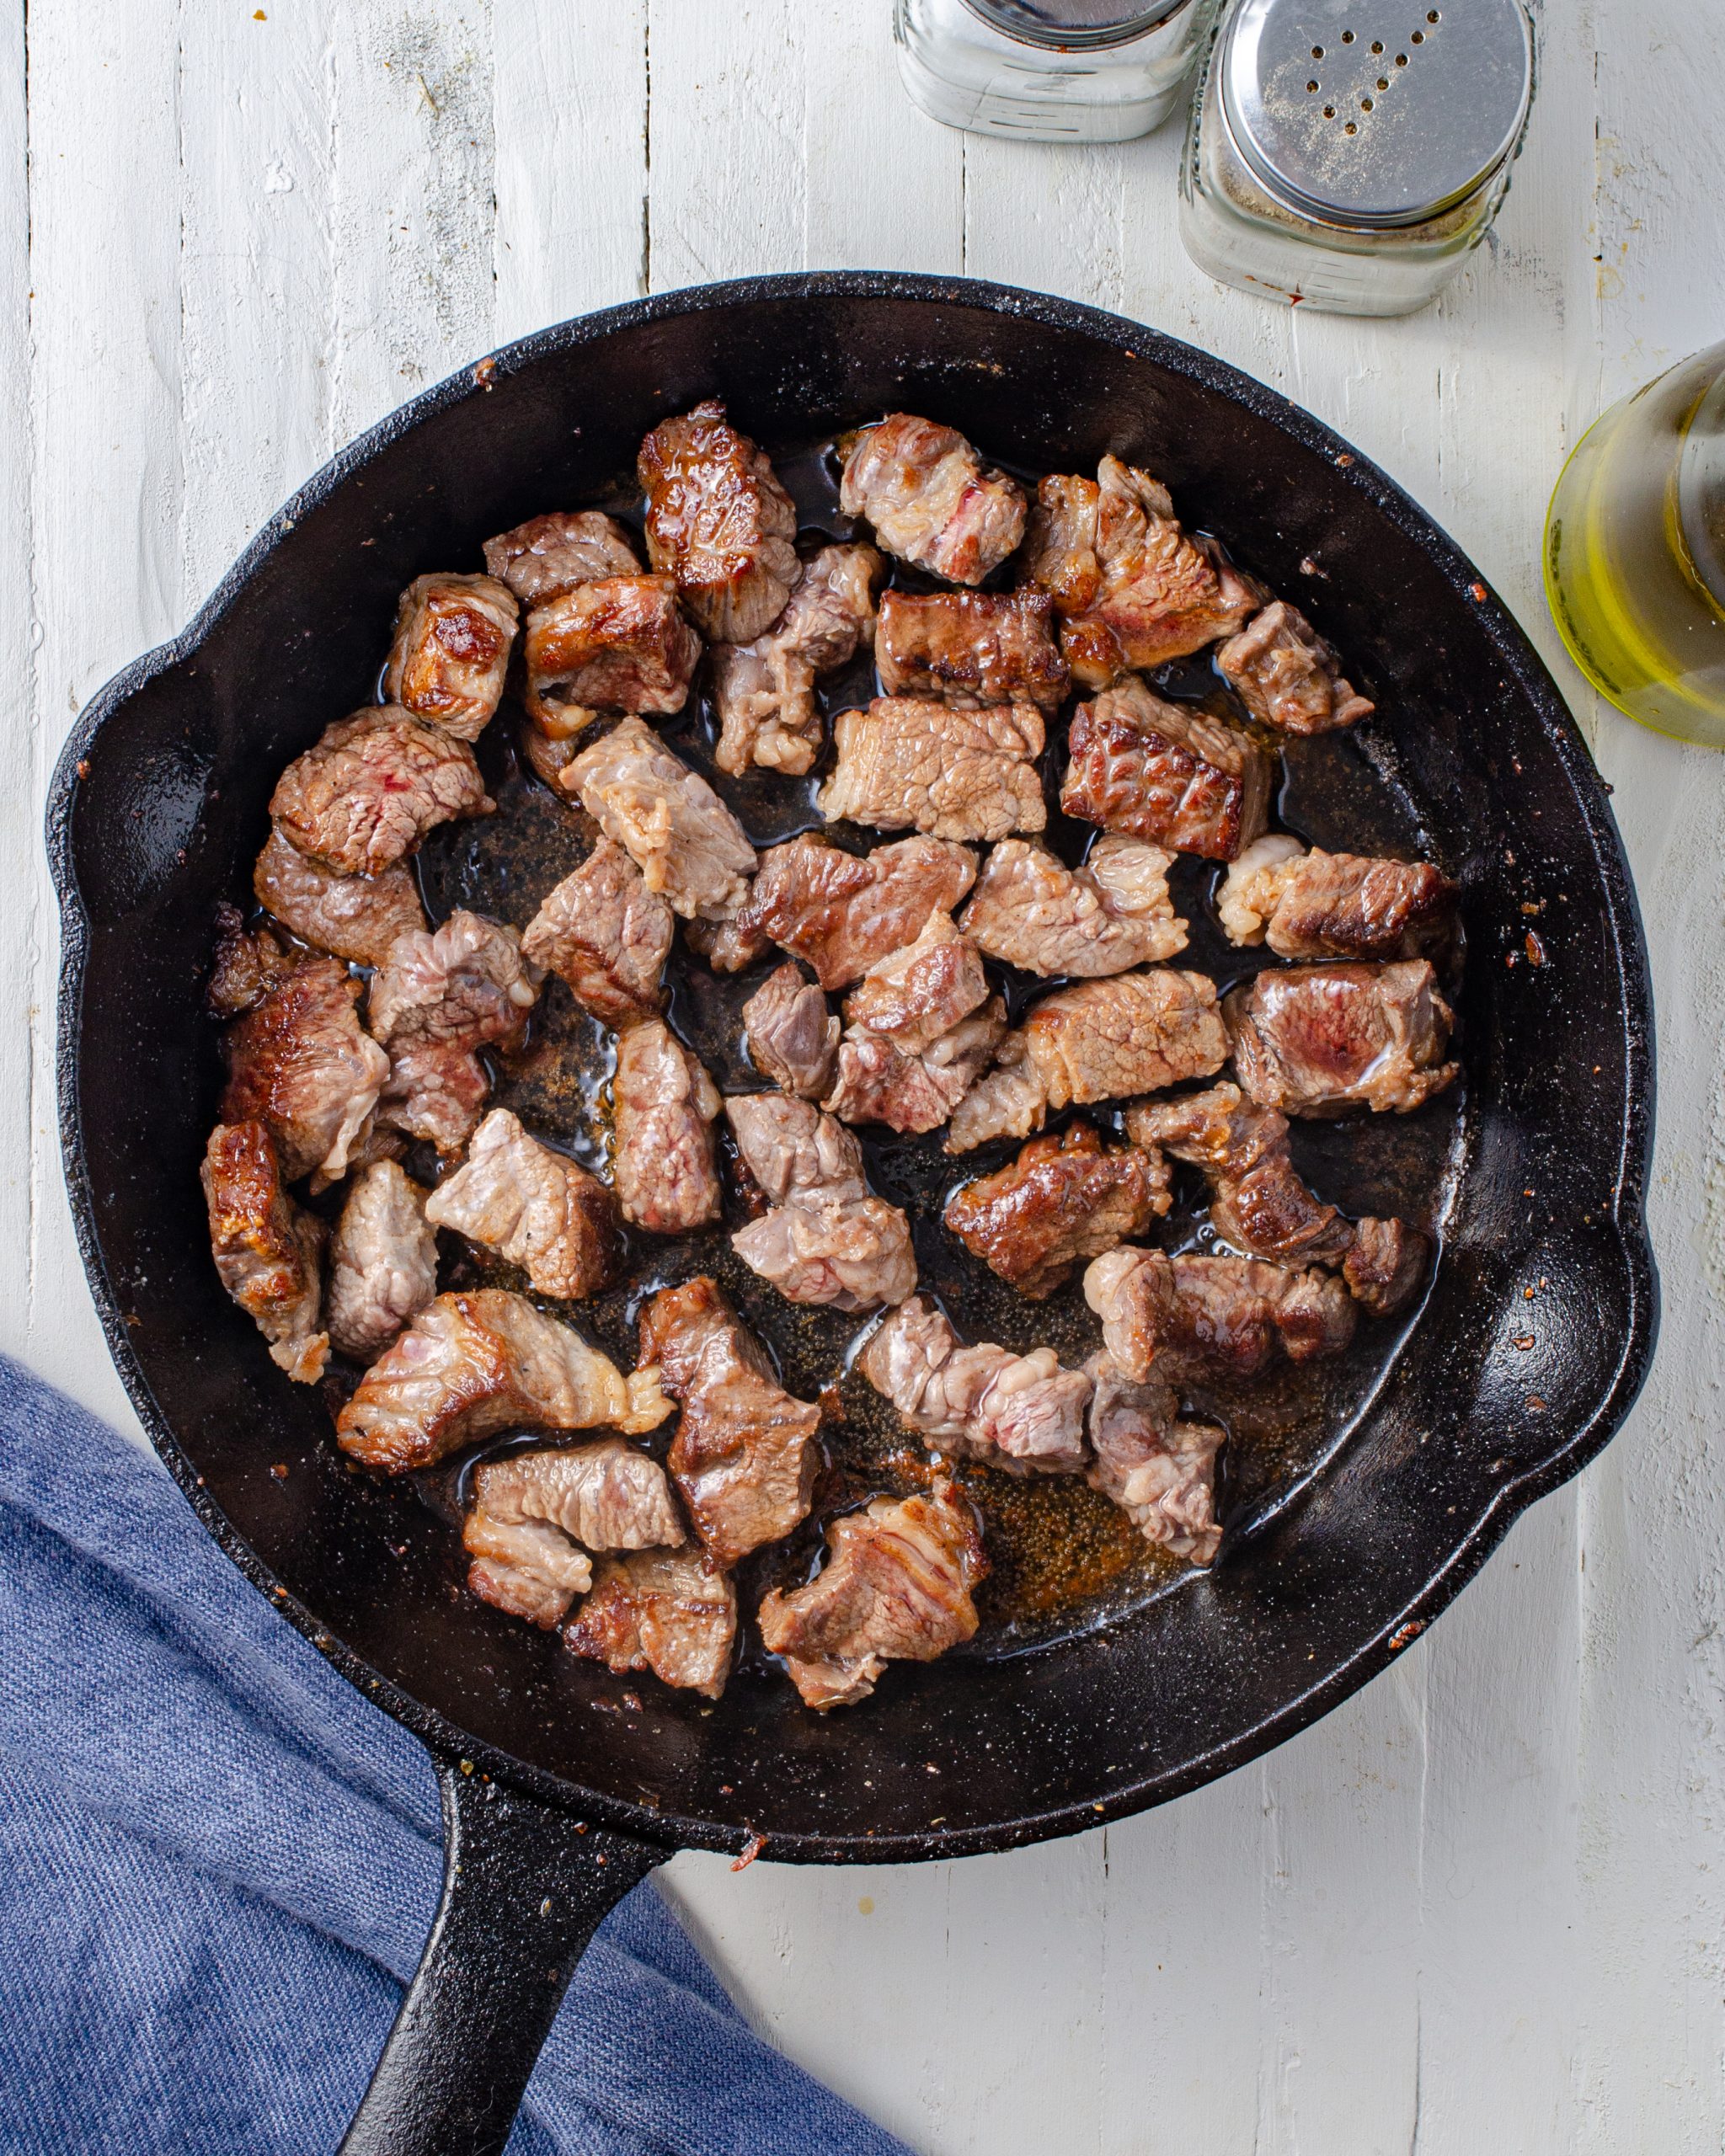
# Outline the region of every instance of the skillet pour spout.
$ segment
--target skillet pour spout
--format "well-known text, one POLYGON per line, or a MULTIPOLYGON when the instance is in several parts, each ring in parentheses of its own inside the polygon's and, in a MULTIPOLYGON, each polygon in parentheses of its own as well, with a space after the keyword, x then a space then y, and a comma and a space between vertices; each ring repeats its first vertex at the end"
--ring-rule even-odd
POLYGON ((1604 790, 1553 682, 1477 571, 1391 480, 1308 414, 1211 357, 1140 325, 1047 296, 962 280, 835 272, 670 293, 547 329, 428 392, 344 451, 273 518, 184 633, 119 675, 77 723, 52 785, 47 835, 62 912, 59 1102, 68 1187, 92 1289, 117 1366, 151 1438, 221 1546, 350 1680, 425 1741, 442 1771, 451 1871, 425 1958, 346 2148, 369 2156, 499 2150, 569 1971, 609 1903, 680 1845, 740 1851, 757 1833, 783 1861, 875 1862, 969 1854, 1070 1833, 1167 1801, 1264 1753, 1362 1686, 1450 1603, 1525 1507, 1594 1458, 1627 1414, 1650 1364, 1658 1294, 1642 1213, 1653 1120, 1653 1016, 1638 910, 1604 790), (1108 451, 1150 468, 1245 567, 1318 611, 1380 709, 1359 738, 1304 745, 1370 783, 1461 889, 1471 960, 1458 1017, 1466 1086, 1441 1257, 1424 1304, 1316 1469, 1236 1508, 1218 1565, 1100 1626, 1023 1652, 976 1651, 894 1671, 866 1706, 814 1716, 771 1667, 745 1662, 718 1704, 653 1687, 621 1713, 619 1678, 460 1594, 447 1529, 342 1461, 317 1390, 282 1380, 214 1275, 196 1171, 220 1091, 213 1036, 200 1011, 217 903, 245 895, 275 774, 366 692, 403 588, 425 569, 478 567, 481 541, 542 510, 606 499, 647 428, 713 395, 774 456, 792 456, 889 409, 927 413, 1022 471, 1091 471, 1108 451), (1538 908, 1544 963, 1519 963, 1530 907, 1538 908))

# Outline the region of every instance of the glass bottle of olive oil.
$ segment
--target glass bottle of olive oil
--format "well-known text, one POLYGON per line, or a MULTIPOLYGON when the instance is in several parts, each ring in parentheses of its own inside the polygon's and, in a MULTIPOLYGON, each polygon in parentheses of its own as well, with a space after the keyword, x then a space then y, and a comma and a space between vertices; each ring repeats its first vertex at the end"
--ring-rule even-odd
POLYGON ((1607 412, 1583 438, 1567 463, 1552 499, 1546 534, 1545 575, 1550 607, 1573 657, 1599 691, 1629 716, 1660 733, 1725 750, 1725 344, 1684 363, 1607 412))

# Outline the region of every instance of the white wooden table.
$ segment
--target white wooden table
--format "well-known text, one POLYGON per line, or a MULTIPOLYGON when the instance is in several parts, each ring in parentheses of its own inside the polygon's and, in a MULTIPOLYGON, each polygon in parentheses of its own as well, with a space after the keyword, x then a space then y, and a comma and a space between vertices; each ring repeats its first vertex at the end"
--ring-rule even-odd
POLYGON ((3 84, 0 625, 8 734, 25 771, 0 794, 7 1005, 24 1016, 0 1041, 5 1348, 131 1428, 88 1298, 64 1201, 51 1094, 56 928, 38 833, 45 780, 72 715, 115 668, 179 627, 265 514, 337 446, 421 387, 507 338, 647 290, 804 264, 961 271, 1078 296, 1204 344, 1311 407, 1401 479, 1484 567, 1552 663, 1616 791, 1653 950, 1660 1030, 1660 1142, 1653 1211, 1667 1304, 1661 1356, 1639 1410, 1603 1460, 1525 1520, 1443 1624, 1353 1703, 1262 1764, 1152 1816, 1039 1850, 932 1868, 822 1872, 683 1856, 668 1875, 679 1907, 757 2025, 930 2156, 1691 2156, 1725 2140, 1725 1765, 1721 1375, 1725 1368, 1725 760, 1644 735, 1595 703, 1564 659, 1539 595, 1541 515, 1566 450, 1605 403, 1725 332, 1725 152, 1717 124, 1725 34, 1719 0, 1546 0, 1536 120, 1498 237, 1439 307, 1403 323, 1367 326, 1262 307, 1194 273, 1175 237, 1176 131, 1117 149, 1055 150, 964 138, 924 122, 900 94, 882 0, 34 0, 27 34, 13 16, 3 84))

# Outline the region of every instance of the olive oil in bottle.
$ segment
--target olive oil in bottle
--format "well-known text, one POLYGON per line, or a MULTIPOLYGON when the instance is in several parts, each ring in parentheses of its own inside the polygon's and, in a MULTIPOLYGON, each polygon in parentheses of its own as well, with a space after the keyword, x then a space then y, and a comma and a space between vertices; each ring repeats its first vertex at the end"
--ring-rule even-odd
POLYGON ((1685 362, 1606 413, 1582 440, 1560 478, 1550 510, 1545 546, 1545 579, 1552 615, 1574 659, 1599 690, 1628 716, 1662 734, 1725 750, 1725 344, 1685 362))

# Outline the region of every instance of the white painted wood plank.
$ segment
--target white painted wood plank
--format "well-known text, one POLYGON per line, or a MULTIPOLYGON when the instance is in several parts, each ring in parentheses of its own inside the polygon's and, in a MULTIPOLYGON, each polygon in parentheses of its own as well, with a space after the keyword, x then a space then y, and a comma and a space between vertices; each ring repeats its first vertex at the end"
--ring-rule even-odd
POLYGON ((505 0, 494 8, 493 70, 496 187, 496 339, 500 343, 571 316, 636 296, 646 290, 648 0, 505 0))

